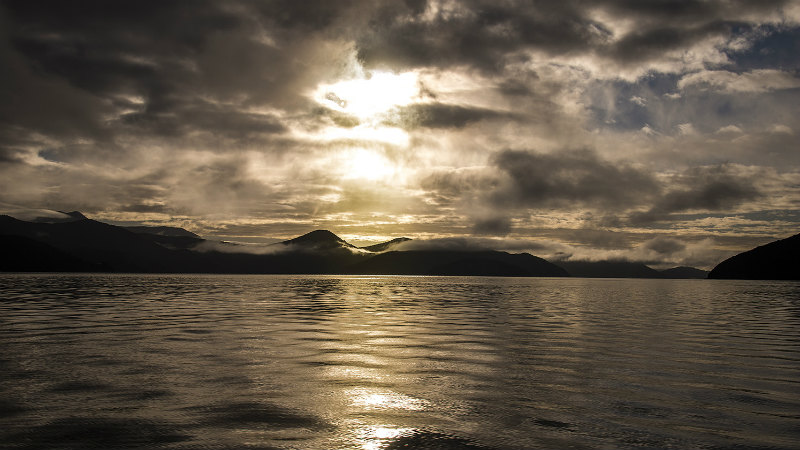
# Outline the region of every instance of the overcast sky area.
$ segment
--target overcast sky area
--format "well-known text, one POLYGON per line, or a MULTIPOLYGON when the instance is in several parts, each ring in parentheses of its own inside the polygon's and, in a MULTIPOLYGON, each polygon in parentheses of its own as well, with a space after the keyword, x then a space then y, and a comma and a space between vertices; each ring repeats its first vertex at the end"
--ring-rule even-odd
POLYGON ((441 245, 482 245, 562 259, 628 259, 662 266, 687 265, 709 268, 731 254, 800 232, 800 1, 761 0, 359 1, 8 1, 0 2, 0 211, 20 216, 33 210, 80 210, 91 218, 114 223, 182 226, 205 237, 246 242, 271 241, 325 228, 358 245, 401 237, 438 240, 441 245))

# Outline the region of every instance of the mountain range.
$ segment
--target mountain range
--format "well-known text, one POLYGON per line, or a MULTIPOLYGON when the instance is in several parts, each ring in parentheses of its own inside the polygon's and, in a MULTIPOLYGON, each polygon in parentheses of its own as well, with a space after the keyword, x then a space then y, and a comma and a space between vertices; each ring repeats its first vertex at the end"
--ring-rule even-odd
POLYGON ((625 261, 549 261, 527 253, 514 254, 495 250, 436 250, 404 249, 402 244, 411 240, 404 237, 364 247, 354 246, 328 230, 316 230, 298 237, 267 246, 254 247, 207 240, 180 227, 117 226, 89 219, 76 210, 57 216, 25 221, 0 214, 0 271, 178 273, 343 274, 447 275, 478 276, 519 276, 631 278, 748 278, 798 279, 800 273, 796 256, 800 247, 800 235, 772 243, 733 257, 717 266, 711 273, 690 267, 680 267, 659 271, 641 263, 625 261))
POLYGON ((511 254, 499 251, 394 251, 394 247, 410 239, 400 238, 367 247, 354 246, 327 230, 316 230, 299 237, 267 246, 256 248, 206 240, 186 230, 172 227, 121 227, 92 220, 75 213, 65 213, 63 218, 29 221, 22 221, 9 216, 0 216, 0 244, 3 250, 0 266, 1 271, 35 271, 193 273, 358 274, 363 273, 437 275, 552 276, 569 276, 563 269, 540 258, 527 254, 511 254))

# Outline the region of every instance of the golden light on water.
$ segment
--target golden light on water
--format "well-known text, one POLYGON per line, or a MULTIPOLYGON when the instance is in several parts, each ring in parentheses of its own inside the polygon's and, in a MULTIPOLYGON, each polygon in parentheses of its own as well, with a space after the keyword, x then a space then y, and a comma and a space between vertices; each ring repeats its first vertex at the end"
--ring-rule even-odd
POLYGON ((356 388, 347 393, 353 405, 368 409, 397 409, 411 411, 417 411, 424 410, 428 405, 427 401, 391 391, 380 391, 363 388, 356 388))
POLYGON ((359 437, 360 445, 363 450, 378 450, 386 447, 389 441, 414 432, 414 428, 397 428, 386 425, 378 425, 374 426, 366 427, 362 429, 359 437))

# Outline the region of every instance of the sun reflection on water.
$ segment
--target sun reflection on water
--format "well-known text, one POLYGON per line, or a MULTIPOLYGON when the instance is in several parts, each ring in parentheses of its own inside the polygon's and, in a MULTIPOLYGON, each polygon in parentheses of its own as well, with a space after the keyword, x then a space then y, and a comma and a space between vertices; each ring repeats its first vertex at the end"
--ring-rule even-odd
POLYGON ((391 391, 381 391, 360 387, 351 390, 347 393, 353 405, 362 407, 366 409, 398 409, 410 411, 418 411, 423 410, 430 404, 427 401, 391 391))
POLYGON ((372 425, 367 426, 360 430, 357 440, 361 449, 366 450, 377 450, 385 448, 395 439, 412 434, 416 430, 412 428, 400 428, 389 425, 372 425))

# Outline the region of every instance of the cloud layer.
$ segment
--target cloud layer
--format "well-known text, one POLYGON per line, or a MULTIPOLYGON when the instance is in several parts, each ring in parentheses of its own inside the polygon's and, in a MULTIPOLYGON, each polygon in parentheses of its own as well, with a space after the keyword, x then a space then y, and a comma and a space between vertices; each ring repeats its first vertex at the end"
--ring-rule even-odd
POLYGON ((181 225, 205 235, 253 241, 287 238, 322 226, 364 243, 404 235, 434 239, 497 236, 512 240, 550 243, 538 251, 591 257, 613 256, 710 265, 715 257, 797 232, 800 176, 800 123, 796 106, 800 101, 800 8, 794 0, 577 1, 317 1, 37 2, 6 0, 0 5, 0 195, 3 211, 79 209, 94 217, 119 222, 181 225))

